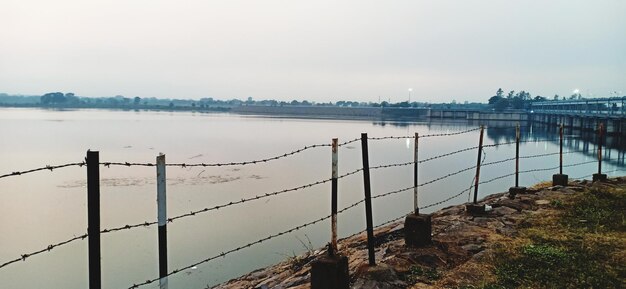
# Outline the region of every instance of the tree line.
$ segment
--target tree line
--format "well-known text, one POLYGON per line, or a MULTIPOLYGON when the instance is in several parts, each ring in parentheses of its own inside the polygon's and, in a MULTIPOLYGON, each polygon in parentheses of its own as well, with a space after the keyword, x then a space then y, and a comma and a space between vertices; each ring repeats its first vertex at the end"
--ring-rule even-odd
MULTIPOLYGON (((524 90, 517 92, 513 90, 509 91, 505 96, 502 88, 499 88, 494 96, 491 96, 488 101, 489 106, 496 110, 500 111, 507 109, 528 109, 532 102, 537 102, 546 101, 549 100, 545 97, 538 95, 534 97, 528 92, 524 91, 524 90)), ((574 92, 568 99, 582 99, 582 95, 578 92, 574 92)), ((555 94, 552 99, 555 100, 565 100, 567 97, 561 97, 557 94, 555 94)))

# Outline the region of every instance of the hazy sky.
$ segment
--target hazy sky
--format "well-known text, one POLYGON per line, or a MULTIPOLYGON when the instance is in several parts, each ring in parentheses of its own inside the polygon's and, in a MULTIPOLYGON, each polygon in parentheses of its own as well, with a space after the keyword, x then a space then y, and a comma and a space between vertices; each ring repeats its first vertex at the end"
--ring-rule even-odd
POLYGON ((184 1, 144 0, 0 0, 0 92, 16 94, 41 94, 53 91, 73 92, 82 96, 110 96, 115 95, 168 98, 191 98, 212 97, 220 99, 241 98, 328 101, 346 99, 377 102, 379 95, 383 100, 402 101, 408 99, 408 88, 413 88, 412 99, 420 101, 485 101, 500 86, 506 91, 524 89, 535 95, 569 95, 577 87, 584 96, 609 96, 610 91, 626 92, 626 0, 519 0, 344 1, 252 0, 188 0, 184 1))

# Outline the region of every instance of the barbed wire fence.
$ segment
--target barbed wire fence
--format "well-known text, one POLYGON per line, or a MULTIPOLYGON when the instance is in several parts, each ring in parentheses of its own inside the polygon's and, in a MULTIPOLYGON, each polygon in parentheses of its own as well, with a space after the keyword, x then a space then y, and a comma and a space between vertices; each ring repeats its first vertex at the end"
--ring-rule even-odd
MULTIPOLYGON (((204 259, 183 267, 168 272, 164 275, 131 285, 131 289, 150 284, 194 267, 276 238, 330 219, 332 215, 328 215, 289 229, 282 231, 204 259)), ((295 187, 259 194, 249 197, 195 210, 165 219, 167 223, 222 209, 305 189, 331 182, 332 178, 319 180, 295 187)), ((282 154, 270 157, 247 161, 216 163, 167 163, 163 165, 170 167, 212 167, 243 166, 261 164, 293 156, 308 150, 324 147, 331 147, 331 144, 314 144, 282 154)), ((482 159, 479 164, 448 173, 419 184, 382 193, 371 197, 371 199, 380 199, 421 187, 426 186, 475 169, 479 166, 485 167, 492 166, 516 160, 516 158, 506 158, 485 163, 487 153, 482 150, 482 159)), ((60 242, 54 243, 33 252, 21 254, 16 258, 0 264, 0 269, 21 261, 25 261, 29 258, 67 245, 88 238, 89 234, 79 234, 60 242)), ((368 171, 398 167, 414 166, 465 152, 476 150, 479 146, 471 146, 420 160, 416 160, 409 162, 386 164, 368 167, 368 171)), ((4 174, 0 178, 14 177, 42 171, 52 171, 63 168, 87 166, 87 160, 83 161, 52 166, 48 165, 37 168, 4 174)), ((420 136, 394 136, 372 137, 366 138, 375 141, 402 139, 410 139, 453 136, 474 132, 482 128, 474 128, 462 131, 448 133, 428 134, 420 136)), ((123 225, 99 230, 100 235, 143 227, 160 225, 160 221, 147 221, 140 223, 123 225)), ((135 167, 133 166, 155 167, 158 163, 116 162, 97 162, 97 166, 109 167, 116 166, 135 167)), ((425 209, 442 205, 471 191, 471 186, 453 195, 433 203, 418 208, 425 209)), ((548 157, 558 155, 559 152, 519 156, 519 159, 527 159, 548 157)), ((515 175, 515 172, 494 177, 478 183, 483 184, 494 182, 515 175)), ((554 170, 560 167, 537 168, 516 172, 522 174, 554 170)), ((366 199, 362 199, 336 212, 341 214, 364 203, 366 199)), ((482 148, 496 148, 513 144, 517 142, 501 142, 482 146, 482 148)), ((338 180, 363 172, 363 167, 338 176, 338 180)), ((518 143, 547 142, 558 140, 553 138, 523 140, 518 143)), ((411 212, 382 223, 376 227, 387 225, 398 221, 411 212)), ((336 145, 340 147, 358 142, 361 138, 356 138, 336 145)), ((598 162, 590 161, 566 165, 562 167, 573 167, 598 162)), ((573 154, 584 150, 570 150, 562 154, 573 154)), ((362 233, 366 230, 347 237, 346 238, 362 233)))

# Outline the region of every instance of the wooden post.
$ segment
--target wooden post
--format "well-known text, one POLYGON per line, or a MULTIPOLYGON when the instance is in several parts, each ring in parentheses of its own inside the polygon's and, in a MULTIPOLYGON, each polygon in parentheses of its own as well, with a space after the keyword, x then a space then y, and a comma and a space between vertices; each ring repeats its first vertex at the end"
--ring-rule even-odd
POLYGON ((99 182, 100 178, 99 173, 99 151, 87 151, 87 182, 88 194, 87 198, 88 214, 88 247, 89 284, 89 289, 101 289, 101 264, 100 219, 100 186, 99 182))
POLYGON ((159 276, 160 278, 159 283, 160 289, 168 289, 168 281, 167 276, 168 272, 167 243, 167 217, 166 194, 166 168, 165 155, 161 154, 156 158, 157 186, 157 195, 158 227, 158 239, 159 261, 159 276))
POLYGON ((369 163, 368 152, 367 133, 362 133, 361 136, 362 154, 363 170, 364 186, 365 198, 366 218, 368 246, 368 258, 370 266, 376 266, 375 259, 374 241, 373 226, 373 222, 371 202, 371 191, 370 182, 369 163))

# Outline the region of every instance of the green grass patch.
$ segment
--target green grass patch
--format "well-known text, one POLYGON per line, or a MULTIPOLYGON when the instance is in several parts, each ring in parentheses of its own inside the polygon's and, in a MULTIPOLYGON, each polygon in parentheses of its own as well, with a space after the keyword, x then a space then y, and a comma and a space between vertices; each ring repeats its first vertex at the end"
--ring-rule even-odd
POLYGON ((528 218, 520 228, 520 237, 509 242, 500 244, 495 249, 494 260, 496 281, 480 285, 466 285, 456 289, 548 288, 626 288, 626 224, 625 220, 626 206, 626 191, 622 188, 616 189, 596 187, 571 197, 552 200, 549 211, 528 218))
POLYGON ((592 188, 591 190, 575 196, 572 202, 566 206, 566 210, 562 222, 566 225, 579 228, 584 228, 596 232, 617 231, 626 232, 626 190, 622 189, 612 189, 592 188))
POLYGON ((420 266, 412 266, 409 270, 404 276, 404 280, 412 284, 416 283, 419 281, 427 281, 429 282, 437 280, 441 278, 440 273, 434 268, 424 268, 420 266))

